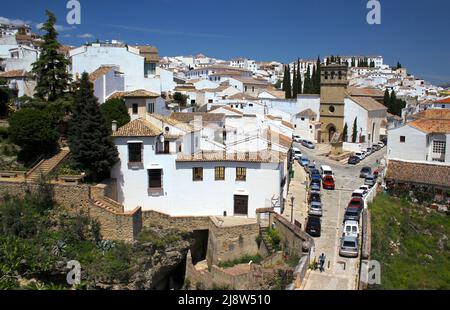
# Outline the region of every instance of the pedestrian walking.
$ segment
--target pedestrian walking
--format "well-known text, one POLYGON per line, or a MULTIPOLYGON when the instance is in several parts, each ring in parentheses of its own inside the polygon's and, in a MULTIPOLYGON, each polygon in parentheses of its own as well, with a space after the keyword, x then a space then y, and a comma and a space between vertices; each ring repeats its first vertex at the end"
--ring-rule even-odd
POLYGON ((322 253, 319 258, 320 270, 320 272, 323 272, 324 270, 324 266, 326 258, 325 254, 323 253, 322 253))

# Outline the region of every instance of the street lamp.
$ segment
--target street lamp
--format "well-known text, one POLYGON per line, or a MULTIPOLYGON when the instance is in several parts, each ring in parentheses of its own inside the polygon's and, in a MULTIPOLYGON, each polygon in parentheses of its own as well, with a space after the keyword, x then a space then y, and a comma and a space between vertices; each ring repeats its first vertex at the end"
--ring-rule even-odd
POLYGON ((291 221, 292 225, 294 223, 293 220, 294 204, 295 197, 293 196, 291 196, 291 221))

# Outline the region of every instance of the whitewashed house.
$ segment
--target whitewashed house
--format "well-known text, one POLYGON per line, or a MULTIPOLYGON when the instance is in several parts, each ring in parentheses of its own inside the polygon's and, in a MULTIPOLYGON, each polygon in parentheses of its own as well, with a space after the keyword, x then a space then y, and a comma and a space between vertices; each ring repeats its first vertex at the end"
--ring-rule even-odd
POLYGON ((89 80, 93 83, 94 89, 94 95, 97 97, 100 104, 104 103, 111 95, 117 92, 125 92, 125 80, 122 73, 120 72, 118 67, 112 66, 103 66, 92 72, 89 76, 89 80))
POLYGON ((31 72, 32 68, 32 64, 37 61, 40 53, 36 48, 30 47, 22 45, 16 47, 9 50, 10 54, 10 57, 6 59, 5 71, 22 70, 29 72, 31 72))

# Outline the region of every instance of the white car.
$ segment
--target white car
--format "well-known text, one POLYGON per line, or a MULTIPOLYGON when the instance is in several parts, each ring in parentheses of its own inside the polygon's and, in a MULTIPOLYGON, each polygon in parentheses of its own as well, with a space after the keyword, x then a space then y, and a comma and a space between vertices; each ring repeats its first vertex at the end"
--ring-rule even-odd
POLYGON ((357 157, 362 161, 364 158, 364 156, 362 152, 358 152, 353 155, 357 157))
POLYGON ((358 238, 359 236, 359 224, 357 221, 351 220, 346 220, 344 224, 343 236, 346 237, 354 237, 358 238))
POLYGON ((294 157, 296 160, 300 160, 302 158, 302 154, 301 150, 297 148, 293 148, 293 151, 294 157))
POLYGON ((360 189, 356 190, 352 193, 352 198, 356 197, 359 198, 364 198, 365 196, 365 191, 360 189))
POLYGON ((298 135, 294 135, 293 137, 293 141, 297 143, 301 143, 302 141, 301 137, 298 135))
POLYGON ((379 143, 378 141, 378 145, 382 148, 385 146, 384 142, 380 141, 379 143))
POLYGON ((368 193, 370 189, 371 188, 367 185, 361 185, 359 189, 364 191, 364 195, 365 197, 368 193))

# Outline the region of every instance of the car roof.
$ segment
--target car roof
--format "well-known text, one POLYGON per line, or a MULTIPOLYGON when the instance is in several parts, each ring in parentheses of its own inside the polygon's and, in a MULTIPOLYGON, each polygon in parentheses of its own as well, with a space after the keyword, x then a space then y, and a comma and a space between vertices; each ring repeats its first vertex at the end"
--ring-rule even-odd
POLYGON ((349 220, 345 221, 344 225, 357 225, 358 227, 359 223, 357 221, 353 220, 349 220))
POLYGON ((313 201, 312 200, 311 205, 322 206, 321 202, 313 201))
POLYGON ((321 166, 322 170, 332 170, 332 168, 331 167, 326 165, 323 165, 321 166))
POLYGON ((293 147, 293 151, 301 151, 299 148, 293 147))
POLYGON ((366 166, 361 169, 362 170, 371 170, 371 167, 366 166))
POLYGON ((365 189, 369 189, 369 186, 367 185, 362 185, 361 184, 360 189, 365 188, 365 189))
POLYGON ((364 190, 360 189, 358 189, 354 191, 353 192, 354 195, 355 193, 358 194, 364 194, 364 190))

